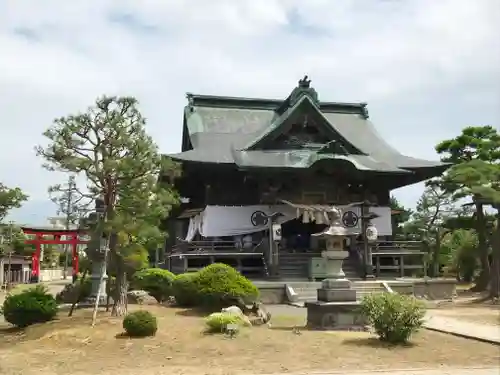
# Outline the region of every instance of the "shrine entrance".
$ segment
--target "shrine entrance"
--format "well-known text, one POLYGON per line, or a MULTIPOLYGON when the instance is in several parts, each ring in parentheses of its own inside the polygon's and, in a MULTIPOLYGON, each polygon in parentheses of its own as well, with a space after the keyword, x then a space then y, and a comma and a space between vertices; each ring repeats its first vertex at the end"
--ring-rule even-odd
POLYGON ((30 236, 34 236, 35 238, 26 240, 25 244, 35 244, 35 250, 32 256, 31 283, 37 283, 40 278, 40 265, 41 245, 49 244, 56 245, 71 245, 72 251, 72 272, 73 280, 76 279, 79 269, 78 244, 87 244, 89 241, 80 237, 86 234, 84 231, 77 229, 72 229, 68 230, 62 229, 54 229, 26 227, 21 227, 24 234, 30 236))

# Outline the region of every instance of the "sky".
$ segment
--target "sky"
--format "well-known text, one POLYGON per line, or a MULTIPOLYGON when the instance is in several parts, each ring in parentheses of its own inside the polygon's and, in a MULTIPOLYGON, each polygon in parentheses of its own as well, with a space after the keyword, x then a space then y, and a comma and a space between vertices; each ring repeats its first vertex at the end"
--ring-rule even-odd
MULTIPOLYGON (((140 108, 147 119, 147 129, 164 153, 180 152, 183 110, 186 93, 285 99, 304 74, 308 74, 322 101, 367 102, 371 120, 387 141, 406 155, 433 160, 438 159, 433 147, 441 140, 456 136, 466 125, 492 125, 500 128, 500 0, 225 0, 0 0, 0 181, 8 186, 21 188, 31 197, 22 207, 12 211, 8 219, 39 226, 56 213, 56 207, 48 198, 47 187, 65 180, 64 175, 44 170, 33 148, 46 142, 42 134, 55 118, 84 111, 101 95, 132 95, 140 100, 140 108)), ((423 191, 423 184, 418 184, 393 191, 404 206, 413 207, 423 191)))

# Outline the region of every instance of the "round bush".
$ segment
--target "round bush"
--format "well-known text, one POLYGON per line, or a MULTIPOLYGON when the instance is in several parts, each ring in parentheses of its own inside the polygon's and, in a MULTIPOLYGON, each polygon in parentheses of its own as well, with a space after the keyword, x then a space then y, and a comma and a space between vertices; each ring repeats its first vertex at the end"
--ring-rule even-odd
POLYGON ((412 296, 408 296, 390 293, 383 293, 381 294, 374 294, 367 296, 362 300, 361 305, 362 312, 366 315, 370 324, 373 328, 381 340, 395 344, 405 343, 410 339, 411 335, 418 331, 423 326, 423 319, 425 315, 425 305, 412 296))
POLYGON ((52 320, 56 316, 58 309, 57 304, 55 299, 44 286, 38 285, 18 294, 8 295, 4 302, 2 310, 5 320, 16 327, 23 328, 33 324, 45 322, 52 320))
POLYGON ((197 305, 197 291, 195 283, 195 279, 198 275, 198 273, 194 272, 192 273, 187 273, 176 275, 172 283, 172 294, 174 297, 177 305, 185 307, 189 307, 197 305))
POLYGON ((152 296, 160 303, 165 301, 172 295, 172 283, 175 277, 170 271, 158 268, 148 268, 135 272, 132 278, 132 286, 136 289, 144 290, 152 296))
POLYGON ((226 327, 230 324, 234 324, 240 327, 245 324, 243 320, 239 315, 225 312, 218 312, 210 314, 205 320, 206 327, 208 332, 218 333, 222 333, 226 331, 226 327))
POLYGON ((123 327, 128 336, 133 337, 141 337, 154 336, 156 333, 158 328, 157 321, 156 317, 148 311, 142 310, 138 311, 132 312, 126 315, 123 321, 123 327))
POLYGON ((253 283, 230 266, 223 264, 215 263, 206 267, 199 271, 197 277, 194 278, 194 284, 196 288, 197 300, 198 303, 216 309, 227 306, 227 301, 241 298, 245 304, 249 304, 255 302, 259 295, 259 290, 253 283))

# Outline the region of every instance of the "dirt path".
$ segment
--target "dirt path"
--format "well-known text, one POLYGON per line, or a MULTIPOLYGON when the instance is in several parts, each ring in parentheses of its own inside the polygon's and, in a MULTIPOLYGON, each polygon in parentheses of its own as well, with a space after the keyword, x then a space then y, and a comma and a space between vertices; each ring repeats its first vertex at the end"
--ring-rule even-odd
POLYGON ((204 315, 189 310, 155 305, 130 305, 129 310, 148 309, 157 317, 159 329, 155 337, 131 340, 123 337, 122 319, 113 318, 103 311, 99 314, 98 323, 94 328, 90 328, 92 310, 88 309, 77 310, 73 318, 61 313, 58 320, 30 327, 21 335, 9 329, 0 332, 0 373, 7 375, 68 375, 112 374, 131 375, 188 375, 242 375, 284 373, 301 375, 342 370, 346 373, 364 370, 387 371, 395 367, 402 369, 433 368, 437 365, 461 367, 472 366, 496 366, 500 359, 497 346, 479 342, 472 345, 470 340, 424 330, 416 334, 409 345, 396 347, 384 344, 367 332, 321 332, 302 329, 305 317, 305 309, 285 306, 270 307, 273 315, 270 326, 255 327, 242 330, 233 340, 223 335, 204 335, 204 315))

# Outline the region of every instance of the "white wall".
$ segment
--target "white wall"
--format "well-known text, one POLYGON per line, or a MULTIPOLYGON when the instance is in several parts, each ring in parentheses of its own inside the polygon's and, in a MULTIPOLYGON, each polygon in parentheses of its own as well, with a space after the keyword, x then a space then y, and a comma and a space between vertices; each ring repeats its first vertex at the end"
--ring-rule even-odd
POLYGON ((64 269, 62 268, 55 268, 53 269, 42 269, 40 270, 40 274, 39 281, 52 281, 59 280, 63 279, 64 273, 64 269))

